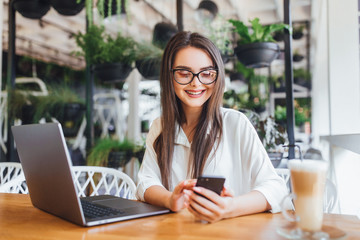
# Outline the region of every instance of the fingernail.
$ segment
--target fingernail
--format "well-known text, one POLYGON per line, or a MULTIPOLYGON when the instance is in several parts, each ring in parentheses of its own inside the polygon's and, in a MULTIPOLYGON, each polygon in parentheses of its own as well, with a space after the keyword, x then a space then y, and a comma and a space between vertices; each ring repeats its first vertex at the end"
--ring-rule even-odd
POLYGON ((201 192, 201 188, 197 187, 193 187, 193 191, 194 190, 197 192, 201 192))

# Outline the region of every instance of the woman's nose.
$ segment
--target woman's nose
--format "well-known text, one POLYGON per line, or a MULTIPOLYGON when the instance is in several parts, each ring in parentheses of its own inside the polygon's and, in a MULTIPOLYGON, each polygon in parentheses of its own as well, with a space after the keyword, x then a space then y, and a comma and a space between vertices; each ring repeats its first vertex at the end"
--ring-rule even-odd
POLYGON ((199 79, 199 76, 194 76, 194 78, 192 82, 189 84, 192 86, 198 86, 202 84, 199 79))

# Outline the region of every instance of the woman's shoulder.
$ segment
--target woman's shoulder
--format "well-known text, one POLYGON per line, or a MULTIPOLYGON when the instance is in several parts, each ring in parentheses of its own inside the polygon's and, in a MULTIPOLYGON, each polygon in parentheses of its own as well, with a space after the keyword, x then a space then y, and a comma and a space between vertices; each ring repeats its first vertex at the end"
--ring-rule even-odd
POLYGON ((225 108, 221 108, 222 116, 224 123, 236 121, 234 122, 242 121, 240 122, 244 121, 246 122, 248 120, 246 116, 241 112, 233 109, 225 108))

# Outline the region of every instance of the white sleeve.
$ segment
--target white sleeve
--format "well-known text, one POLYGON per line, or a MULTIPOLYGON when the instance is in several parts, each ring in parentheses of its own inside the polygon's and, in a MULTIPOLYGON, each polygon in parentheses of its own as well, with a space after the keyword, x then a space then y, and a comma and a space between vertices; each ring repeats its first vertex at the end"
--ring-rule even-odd
POLYGON ((161 122, 159 117, 153 123, 147 136, 146 143, 146 149, 142 163, 140 169, 138 173, 138 181, 136 193, 137 200, 145 201, 144 196, 145 191, 151 186, 156 185, 163 186, 161 182, 161 175, 159 167, 157 160, 157 156, 154 149, 153 144, 156 139, 159 135, 161 131, 161 122))
POLYGON ((267 153, 256 132, 256 131, 250 122, 246 119, 243 127, 242 128, 244 140, 242 141, 244 146, 241 146, 243 159, 245 159, 248 171, 250 171, 251 181, 251 190, 255 190, 261 192, 265 197, 268 202, 271 206, 272 210, 270 210, 274 213, 281 211, 281 203, 283 199, 288 193, 284 180, 277 174, 269 158, 267 153))

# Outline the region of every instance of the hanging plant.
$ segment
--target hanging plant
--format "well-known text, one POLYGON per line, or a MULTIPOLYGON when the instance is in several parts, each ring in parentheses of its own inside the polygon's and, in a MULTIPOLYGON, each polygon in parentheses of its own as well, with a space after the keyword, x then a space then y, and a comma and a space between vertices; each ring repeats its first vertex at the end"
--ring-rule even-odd
POLYGON ((166 46, 168 42, 178 31, 177 27, 171 23, 163 22, 159 22, 154 26, 153 33, 152 43, 156 46, 161 49, 164 49, 166 46))
MULTIPOLYGON (((128 12, 129 6, 129 0, 98 0, 97 3, 97 8, 99 12, 99 14, 102 20, 105 18, 110 17, 114 15, 117 15, 126 14, 126 16, 129 16, 128 12)), ((94 0, 86 0, 86 10, 89 24, 92 25, 93 23, 93 16, 92 9, 94 5, 94 0)))
POLYGON ((229 61, 232 56, 233 56, 234 52, 230 37, 231 31, 231 26, 232 26, 228 21, 224 21, 222 18, 221 21, 213 22, 209 21, 205 23, 205 27, 204 28, 206 31, 205 35, 209 37, 209 38, 218 48, 221 54, 224 63, 230 62, 229 61))
POLYGON ((86 33, 84 34, 80 32, 74 36, 77 44, 82 50, 73 53, 77 56, 83 56, 87 59, 89 63, 94 65, 93 69, 98 78, 106 82, 124 81, 130 73, 132 69, 132 65, 136 59, 136 43, 131 37, 125 37, 118 33, 116 37, 113 37, 109 34, 105 33, 105 28, 102 26, 91 25, 86 33))
POLYGON ((304 29, 304 25, 300 25, 296 27, 294 27, 292 37, 294 40, 298 40, 302 38, 304 34, 303 33, 304 29))
POLYGON ((264 26, 260 24, 259 17, 249 21, 252 26, 250 32, 248 27, 242 22, 237 20, 230 19, 229 22, 233 24, 234 28, 234 32, 238 34, 239 38, 237 42, 237 46, 234 51, 239 61, 243 63, 245 66, 250 67, 256 68, 265 67, 269 66, 274 59, 276 59, 279 54, 280 49, 279 48, 272 36, 272 33, 280 30, 285 28, 289 29, 288 25, 284 24, 273 24, 264 26))
POLYGON ((72 16, 76 15, 83 9, 85 4, 85 0, 50 0, 50 2, 53 7, 59 14, 67 16, 72 16))
POLYGON ((151 44, 143 43, 142 44, 138 44, 137 49, 137 54, 136 67, 140 73, 145 79, 152 80, 158 80, 160 79, 160 75, 161 61, 163 53, 163 50, 151 44))
POLYGON ((14 9, 18 11, 23 17, 33 19, 41 19, 50 9, 50 5, 49 1, 45 0, 13 0, 12 2, 14 9))

